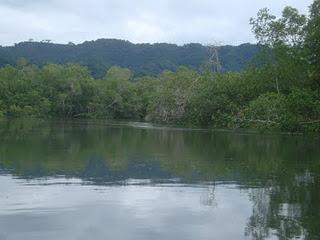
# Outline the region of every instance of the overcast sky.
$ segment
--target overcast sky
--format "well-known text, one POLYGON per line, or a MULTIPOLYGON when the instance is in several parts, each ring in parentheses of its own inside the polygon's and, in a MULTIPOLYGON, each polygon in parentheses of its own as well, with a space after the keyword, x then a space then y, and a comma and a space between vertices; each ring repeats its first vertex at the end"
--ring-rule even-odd
POLYGON ((129 40, 136 43, 141 42, 167 42, 180 44, 192 42, 208 43, 215 42, 234 45, 246 42, 255 42, 248 23, 251 16, 255 16, 259 8, 268 7, 274 13, 278 15, 284 7, 288 5, 298 8, 301 12, 306 13, 313 0, 0 0, 0 45, 9 45, 32 38, 37 41, 49 39, 57 43, 66 43, 70 41, 78 43, 88 40, 95 40, 99 38, 113 38, 129 40))

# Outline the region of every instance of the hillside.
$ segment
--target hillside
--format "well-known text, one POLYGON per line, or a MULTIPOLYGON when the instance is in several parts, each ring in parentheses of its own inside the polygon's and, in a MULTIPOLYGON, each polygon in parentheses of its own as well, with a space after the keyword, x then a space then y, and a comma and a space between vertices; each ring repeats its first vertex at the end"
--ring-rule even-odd
MULTIPOLYGON (((106 69, 114 65, 130 68, 137 75, 155 75, 166 69, 175 70, 177 66, 184 65, 197 70, 207 58, 207 48, 200 44, 189 44, 181 46, 173 44, 162 43, 152 44, 134 44, 128 41, 112 39, 100 39, 95 41, 85 42, 81 44, 59 44, 40 42, 23 42, 7 47, 0 47, 0 66, 10 63, 14 64, 18 58, 23 57, 27 59, 32 63, 40 65, 48 63, 79 63, 83 65, 88 66, 92 73, 96 77, 100 77, 105 74, 106 69)), ((257 46, 250 44, 244 44, 237 46, 221 46, 218 51, 223 70, 226 71, 238 71, 244 68, 257 51, 257 46)))

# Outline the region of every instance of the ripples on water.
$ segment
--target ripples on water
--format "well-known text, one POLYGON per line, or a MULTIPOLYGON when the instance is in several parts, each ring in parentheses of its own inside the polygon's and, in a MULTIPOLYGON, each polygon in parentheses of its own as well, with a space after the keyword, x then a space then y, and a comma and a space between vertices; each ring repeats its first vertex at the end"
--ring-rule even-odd
POLYGON ((136 123, 119 123, 85 122, 61 123, 19 121, 0 123, 0 239, 71 239, 247 239, 320 239, 320 207, 320 152, 319 141, 309 137, 282 135, 265 135, 217 131, 179 129, 136 123))

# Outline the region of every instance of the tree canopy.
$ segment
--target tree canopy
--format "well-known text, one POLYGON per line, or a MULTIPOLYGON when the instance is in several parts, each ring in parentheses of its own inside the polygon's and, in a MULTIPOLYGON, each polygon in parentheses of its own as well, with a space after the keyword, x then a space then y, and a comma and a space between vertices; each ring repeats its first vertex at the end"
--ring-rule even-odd
MULTIPOLYGON (((79 44, 55 44, 51 42, 40 42, 30 41, 22 42, 10 47, 0 47, 0 66, 7 64, 15 64, 18 59, 23 57, 29 60, 31 64, 44 65, 49 63, 60 64, 74 63, 87 66, 92 74, 96 78, 102 78, 105 74, 105 70, 113 66, 117 66, 130 69, 135 76, 153 75, 157 75, 166 70, 175 71, 181 64, 195 70, 200 69, 208 57, 208 47, 200 44, 188 44, 181 46, 173 44, 162 43, 152 44, 134 44, 127 41, 111 39, 98 39, 100 40, 86 42, 79 44)), ((237 46, 222 46, 218 48, 221 63, 223 71, 239 71, 245 68, 257 51, 257 46, 252 44, 244 44, 237 46)))
MULTIPOLYGON (((128 52, 139 49, 133 67, 125 67, 131 64, 104 66, 101 77, 92 76, 90 67, 85 64, 46 64, 38 66, 33 64, 34 59, 19 58, 15 65, 6 65, 0 69, 0 117, 39 117, 132 119, 174 124, 193 125, 200 125, 219 128, 243 128, 276 129, 286 131, 320 131, 320 58, 319 37, 320 31, 319 14, 320 0, 315 0, 310 9, 310 14, 306 16, 299 13, 297 9, 286 7, 279 18, 271 14, 266 8, 258 12, 257 17, 250 20, 253 32, 258 40, 259 53, 250 67, 244 70, 235 72, 214 72, 209 69, 199 70, 191 66, 178 66, 179 61, 171 62, 178 50, 187 61, 196 63, 200 58, 195 49, 205 50, 202 45, 186 45, 181 47, 166 44, 144 45, 132 45, 127 42, 103 40, 69 47, 100 46, 104 47, 109 44, 118 46, 114 50, 115 56, 124 61, 132 61, 124 55, 126 47, 128 52), (150 66, 156 62, 152 61, 145 65, 141 64, 147 55, 139 56, 143 48, 159 51, 159 55, 152 55, 158 60, 164 61, 160 68, 154 64, 160 74, 136 75, 134 65, 150 69, 146 72, 153 72, 154 68, 150 66)), ((49 46, 53 50, 57 45, 41 45, 45 50, 49 46)), ((15 47, 23 50, 23 44, 15 47)), ((62 52, 60 62, 65 61, 62 52)), ((94 63, 90 58, 90 53, 87 61, 94 63)), ((110 63, 115 59, 111 58, 110 63)))

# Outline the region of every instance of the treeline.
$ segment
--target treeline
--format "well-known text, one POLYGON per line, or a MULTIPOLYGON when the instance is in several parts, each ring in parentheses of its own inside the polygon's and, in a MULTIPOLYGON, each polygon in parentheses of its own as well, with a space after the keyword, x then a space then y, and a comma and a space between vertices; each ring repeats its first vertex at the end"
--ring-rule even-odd
POLYGON ((284 9, 282 17, 278 19, 269 13, 267 9, 262 9, 255 18, 251 20, 252 27, 262 50, 254 65, 242 72, 215 73, 208 71, 201 73, 186 67, 180 67, 175 71, 164 71, 156 77, 148 76, 135 78, 129 69, 115 66, 110 68, 102 79, 93 79, 87 67, 72 64, 62 65, 51 64, 40 67, 28 64, 26 60, 20 59, 15 67, 8 65, 0 69, 0 111, 3 116, 10 117, 31 117, 87 118, 132 119, 166 123, 200 125, 221 128, 252 128, 275 129, 286 131, 320 131, 320 9, 320 0, 316 0, 310 9, 310 16, 300 15, 296 9, 289 7, 284 9))
MULTIPOLYGON (((208 47, 200 44, 188 44, 181 46, 166 43, 146 44, 134 44, 128 41, 112 39, 100 39, 95 41, 85 42, 81 44, 56 44, 49 42, 36 42, 32 40, 19 43, 14 46, 6 47, 0 47, 0 67, 6 64, 10 64, 14 65, 17 60, 22 57, 28 59, 30 63, 41 66, 50 63, 60 64, 75 63, 82 65, 87 66, 92 74, 96 78, 101 78, 105 75, 106 70, 115 65, 131 69, 136 76, 153 75, 157 75, 166 70, 174 71, 181 65, 197 70, 202 68, 208 57, 208 47)), ((244 69, 248 64, 257 51, 257 46, 253 44, 244 44, 237 46, 221 46, 217 48, 223 71, 239 71, 244 69)))
POLYGON ((265 70, 255 69, 239 73, 216 74, 212 73, 201 74, 182 66, 175 72, 165 71, 157 77, 146 77, 131 79, 131 70, 118 67, 110 68, 103 79, 96 80, 91 77, 87 68, 79 65, 47 65, 40 68, 34 65, 23 65, 9 66, 0 69, 0 115, 8 117, 38 117, 132 119, 168 123, 188 124, 227 128, 248 127, 279 128, 283 130, 297 131, 304 130, 319 130, 319 124, 311 124, 319 119, 320 109, 319 92, 311 87, 301 87, 301 85, 289 85, 285 93, 277 94, 272 78, 265 78, 265 70))

